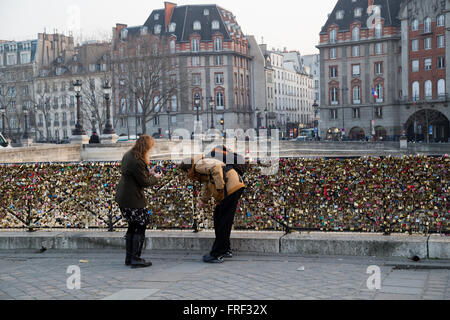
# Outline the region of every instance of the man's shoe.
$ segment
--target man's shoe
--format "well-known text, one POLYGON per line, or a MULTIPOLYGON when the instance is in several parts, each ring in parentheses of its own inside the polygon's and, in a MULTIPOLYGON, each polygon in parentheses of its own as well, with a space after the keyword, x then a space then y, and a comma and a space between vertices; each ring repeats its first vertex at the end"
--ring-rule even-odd
POLYGON ((229 250, 221 257, 226 258, 232 258, 233 256, 232 252, 233 251, 229 250))
POLYGON ((210 255, 206 255, 204 256, 203 257, 203 261, 206 263, 223 263, 224 260, 223 259, 221 256, 217 257, 215 257, 210 255))

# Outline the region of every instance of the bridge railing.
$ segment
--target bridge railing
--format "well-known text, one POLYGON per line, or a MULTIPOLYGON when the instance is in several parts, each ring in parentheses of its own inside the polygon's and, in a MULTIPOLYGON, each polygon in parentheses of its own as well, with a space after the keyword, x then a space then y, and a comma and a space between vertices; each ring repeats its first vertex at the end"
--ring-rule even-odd
MULTIPOLYGON (((234 224, 236 230, 261 230, 349 232, 417 233, 449 233, 450 191, 449 177, 450 161, 449 157, 402 156, 404 157, 329 159, 310 159, 298 158, 280 159, 278 171, 271 175, 262 175, 260 165, 252 165, 244 177, 247 188, 240 201, 234 224)), ((0 165, 0 229, 25 228, 30 231, 52 228, 103 228, 110 231, 128 226, 114 200, 116 188, 120 178, 120 162, 82 162, 78 163, 33 163, 0 165)), ((196 231, 213 228, 213 203, 200 212, 195 208, 200 185, 188 182, 173 162, 157 162, 163 169, 164 176, 158 185, 147 190, 148 214, 152 216, 151 229, 180 229, 196 231)))

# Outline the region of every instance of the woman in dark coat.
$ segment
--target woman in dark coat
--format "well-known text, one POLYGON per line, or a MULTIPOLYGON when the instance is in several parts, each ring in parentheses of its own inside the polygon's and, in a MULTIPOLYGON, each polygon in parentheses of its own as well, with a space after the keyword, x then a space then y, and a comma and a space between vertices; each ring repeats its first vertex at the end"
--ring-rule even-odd
POLYGON ((124 155, 121 166, 121 177, 116 194, 115 199, 119 206, 123 216, 127 221, 129 226, 126 236, 126 257, 125 264, 135 268, 149 267, 153 264, 146 261, 140 257, 145 239, 145 233, 146 227, 150 222, 150 216, 148 212, 144 189, 155 185, 162 175, 155 173, 154 169, 149 169, 149 154, 154 145, 154 139, 147 135, 142 135, 136 142, 133 148, 124 155))

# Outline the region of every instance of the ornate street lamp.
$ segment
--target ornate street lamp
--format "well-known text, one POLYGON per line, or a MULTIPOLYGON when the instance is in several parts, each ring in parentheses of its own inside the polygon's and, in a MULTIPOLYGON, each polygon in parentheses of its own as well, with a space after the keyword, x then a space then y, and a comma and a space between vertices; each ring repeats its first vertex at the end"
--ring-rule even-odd
POLYGON ((6 124, 5 117, 6 109, 3 105, 1 108, 0 106, 0 110, 2 118, 2 134, 5 135, 6 135, 5 128, 5 122, 6 124))
POLYGON ((195 93, 194 98, 194 104, 196 108, 197 116, 197 121, 200 121, 199 116, 199 111, 201 98, 199 93, 195 93))
POLYGON ((318 120, 319 112, 319 106, 316 101, 317 100, 314 100, 314 104, 311 106, 314 108, 315 116, 314 122, 315 138, 317 142, 319 139, 319 118, 318 120))
POLYGON ((265 129, 268 130, 268 109, 266 105, 265 112, 265 124, 266 122, 265 126, 265 129))
POLYGON ((214 122, 214 99, 211 97, 209 100, 209 104, 211 111, 211 129, 215 129, 214 122))
POLYGON ((171 139, 171 129, 170 125, 171 121, 170 114, 171 109, 170 111, 170 107, 168 104, 166 108, 167 109, 168 121, 168 137, 170 141, 171 139))
POLYGON ((76 93, 77 103, 77 122, 75 126, 75 128, 72 132, 72 135, 77 136, 87 135, 83 127, 83 123, 81 109, 81 104, 80 100, 81 96, 82 84, 81 80, 77 80, 73 82, 73 86, 76 93))
POLYGON ((29 139, 28 126, 28 109, 25 105, 23 108, 24 116, 24 133, 22 138, 25 139, 29 139))
POLYGON ((115 132, 111 123, 111 116, 110 107, 111 93, 112 91, 111 86, 108 79, 106 79, 104 83, 103 88, 104 98, 106 103, 106 107, 107 117, 105 127, 103 131, 103 134, 108 135, 115 134, 115 132))

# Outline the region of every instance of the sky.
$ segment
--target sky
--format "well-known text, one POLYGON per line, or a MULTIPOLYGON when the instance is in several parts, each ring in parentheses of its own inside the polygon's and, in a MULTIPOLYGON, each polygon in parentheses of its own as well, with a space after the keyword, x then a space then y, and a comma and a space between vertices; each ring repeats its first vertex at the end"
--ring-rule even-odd
MULTIPOLYGON (((69 34, 70 29, 73 33, 76 40, 85 40, 104 39, 108 37, 116 23, 123 23, 132 26, 142 25, 146 21, 152 10, 164 8, 164 0, 0 0, 0 40, 14 40, 18 41, 36 39, 39 32, 53 33, 55 29, 60 33, 69 34)), ((244 33, 248 35, 254 35, 260 44, 263 39, 269 48, 299 50, 302 55, 318 53, 316 46, 319 40, 319 32, 336 4, 337 0, 236 0, 171 0, 179 5, 194 4, 216 4, 232 12, 235 16, 244 33)))

